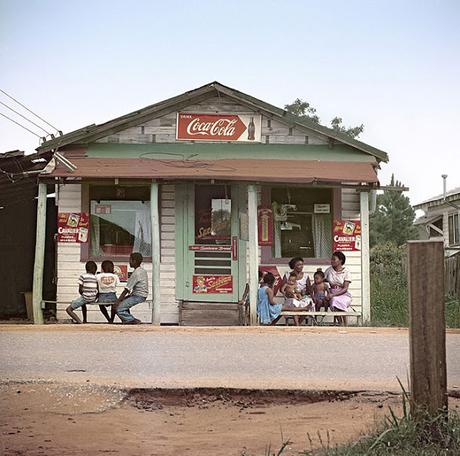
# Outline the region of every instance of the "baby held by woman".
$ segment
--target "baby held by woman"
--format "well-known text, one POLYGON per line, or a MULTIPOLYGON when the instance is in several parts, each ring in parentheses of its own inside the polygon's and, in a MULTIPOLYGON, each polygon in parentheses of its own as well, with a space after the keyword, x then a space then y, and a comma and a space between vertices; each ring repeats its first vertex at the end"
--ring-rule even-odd
POLYGON ((304 296, 298 286, 297 279, 297 275, 294 271, 289 274, 287 281, 282 289, 285 297, 292 300, 291 302, 293 306, 301 308, 305 308, 307 310, 314 310, 314 306, 312 305, 311 301, 307 295, 304 296))

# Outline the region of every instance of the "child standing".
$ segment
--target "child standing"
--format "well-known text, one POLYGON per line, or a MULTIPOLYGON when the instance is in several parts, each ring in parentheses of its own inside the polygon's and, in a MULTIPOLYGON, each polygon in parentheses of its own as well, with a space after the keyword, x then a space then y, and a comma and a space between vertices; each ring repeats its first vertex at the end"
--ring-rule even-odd
POLYGON ((86 304, 95 303, 98 293, 98 286, 96 276, 97 266, 94 261, 88 261, 85 266, 86 272, 80 276, 78 281, 80 297, 74 300, 66 309, 66 311, 75 322, 81 324, 82 320, 76 315, 75 310, 81 307, 83 316, 83 322, 87 323, 86 314, 86 304))
POLYGON ((327 298, 328 290, 328 285, 325 281, 325 275, 321 269, 318 269, 314 275, 314 282, 312 287, 313 291, 313 300, 315 305, 316 311, 320 311, 321 307, 324 307, 327 312, 329 305, 327 298))
POLYGON ((115 313, 115 309, 114 305, 117 299, 116 292, 116 288, 119 284, 119 277, 114 272, 114 265, 112 261, 104 260, 101 265, 102 273, 97 275, 97 279, 99 291, 98 300, 100 310, 109 323, 113 323, 115 313), (109 316, 106 306, 108 306, 111 305, 111 316, 109 316))

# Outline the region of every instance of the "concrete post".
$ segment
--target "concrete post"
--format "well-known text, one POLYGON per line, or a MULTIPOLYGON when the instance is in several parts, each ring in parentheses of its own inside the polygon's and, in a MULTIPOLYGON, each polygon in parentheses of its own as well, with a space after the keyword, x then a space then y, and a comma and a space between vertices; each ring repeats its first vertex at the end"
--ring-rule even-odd
POLYGON ((37 213, 36 228, 36 239, 34 265, 33 282, 33 294, 32 298, 33 308, 33 320, 34 324, 44 324, 42 307, 43 293, 43 276, 44 268, 45 246, 46 222, 46 212, 47 186, 43 183, 39 183, 38 188, 37 213))
POLYGON ((360 192, 360 207, 361 229, 361 267, 362 289, 362 319, 364 324, 369 323, 371 318, 370 299, 370 253, 369 230, 369 196, 368 192, 360 192))
POLYGON ((248 185, 248 212, 249 234, 249 294, 250 316, 250 325, 257 325, 257 304, 258 282, 258 231, 257 208, 257 191, 255 185, 248 185))
POLYGON ((151 184, 150 202, 151 206, 150 210, 151 214, 151 233, 152 237, 151 241, 152 247, 152 323, 156 325, 160 325, 160 309, 161 305, 160 298, 160 260, 161 256, 160 247, 160 224, 159 201, 159 184, 153 180, 151 184))

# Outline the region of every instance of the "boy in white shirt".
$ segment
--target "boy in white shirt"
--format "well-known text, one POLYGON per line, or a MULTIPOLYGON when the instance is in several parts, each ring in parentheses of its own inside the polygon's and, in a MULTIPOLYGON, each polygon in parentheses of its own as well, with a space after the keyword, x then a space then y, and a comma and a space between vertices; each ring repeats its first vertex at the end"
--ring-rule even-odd
POLYGON ((103 272, 97 275, 97 279, 99 292, 98 299, 99 308, 109 323, 113 323, 115 313, 115 309, 114 305, 117 300, 116 292, 116 288, 119 284, 119 277, 114 272, 114 265, 112 261, 106 260, 101 263, 101 268, 103 272), (109 316, 106 306, 111 305, 111 316, 109 316))

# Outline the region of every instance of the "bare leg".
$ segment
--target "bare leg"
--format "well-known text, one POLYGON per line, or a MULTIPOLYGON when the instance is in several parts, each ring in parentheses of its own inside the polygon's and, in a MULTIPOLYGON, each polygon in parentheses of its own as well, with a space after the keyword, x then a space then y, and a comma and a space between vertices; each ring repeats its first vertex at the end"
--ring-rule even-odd
POLYGON ((77 323, 80 324, 82 324, 82 322, 81 320, 73 310, 71 306, 69 305, 66 309, 66 311, 71 318, 77 323))
POLYGON ((81 307, 83 319, 83 323, 87 323, 87 307, 86 305, 82 305, 81 307))
POLYGON ((109 323, 111 322, 111 319, 108 313, 106 306, 100 305, 99 304, 99 308, 101 312, 109 323))
POLYGON ((274 319, 271 323, 272 326, 276 325, 276 324, 279 320, 281 317, 282 316, 278 316, 278 317, 274 319))
POLYGON ((116 307, 117 306, 113 305, 111 307, 111 314, 110 321, 108 322, 113 323, 116 315, 116 307))

